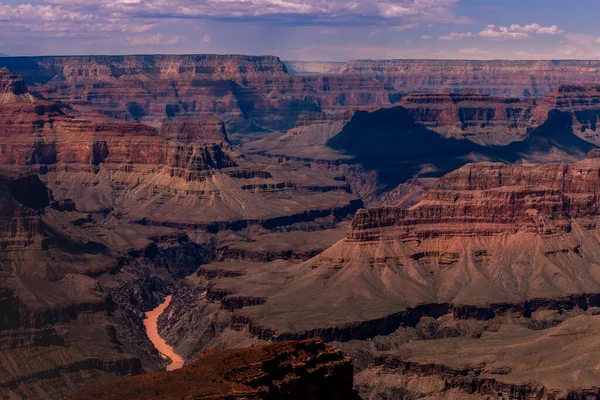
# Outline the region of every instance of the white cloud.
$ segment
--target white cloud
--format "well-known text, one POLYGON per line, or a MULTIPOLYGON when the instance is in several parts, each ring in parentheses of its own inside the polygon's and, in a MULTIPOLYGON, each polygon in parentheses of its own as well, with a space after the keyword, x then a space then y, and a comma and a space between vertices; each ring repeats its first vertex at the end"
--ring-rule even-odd
POLYGON ((86 15, 79 12, 66 10, 61 7, 57 7, 46 5, 21 4, 17 6, 7 5, 0 3, 0 19, 5 20, 8 22, 19 20, 32 20, 40 22, 44 21, 48 22, 63 21, 89 21, 95 18, 93 15, 86 15))
POLYGON ((519 39, 530 37, 528 33, 516 31, 512 31, 507 27, 498 27, 498 28, 494 25, 489 25, 477 35, 483 38, 502 40, 519 39))
POLYGON ((473 32, 459 33, 451 33, 440 37, 441 40, 457 40, 477 36, 481 38, 497 40, 515 40, 528 38, 534 35, 565 35, 566 31, 559 29, 557 25, 546 26, 542 26, 538 24, 531 24, 523 26, 517 24, 513 24, 509 26, 498 26, 491 24, 475 35, 473 32))
POLYGON ((432 36, 428 35, 421 35, 420 38, 424 40, 427 40, 432 39, 432 36))
MULTIPOLYGON (((168 17, 229 18, 240 19, 267 16, 297 16, 294 23, 301 23, 310 21, 314 23, 326 23, 328 19, 334 18, 349 24, 360 24, 364 17, 371 18, 375 17, 385 20, 406 20, 423 22, 438 21, 462 21, 466 19, 452 15, 452 8, 459 0, 299 0, 177 0, 173 1, 161 0, 91 0, 90 3, 98 5, 102 8, 114 12, 145 17, 168 17)), ((56 2, 62 2, 67 0, 50 0, 56 2)))
POLYGON ((465 33, 451 33, 448 35, 439 37, 440 40, 448 40, 446 41, 454 40, 458 40, 475 36, 472 32, 467 32, 465 33))
POLYGON ((202 46, 203 45, 207 45, 211 44, 212 40, 212 36, 207 34, 205 35, 204 35, 201 41, 202 46))
POLYGON ((522 39, 530 37, 533 35, 563 35, 567 32, 558 28, 558 25, 544 26, 535 23, 523 26, 517 24, 513 24, 509 26, 504 26, 496 27, 496 25, 489 25, 477 35, 483 38, 502 40, 507 40, 522 39))

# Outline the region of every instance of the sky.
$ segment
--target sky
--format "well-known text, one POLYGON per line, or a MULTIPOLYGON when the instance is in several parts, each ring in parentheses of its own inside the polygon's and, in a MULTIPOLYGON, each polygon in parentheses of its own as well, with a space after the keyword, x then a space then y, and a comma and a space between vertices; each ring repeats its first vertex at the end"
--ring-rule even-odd
POLYGON ((275 55, 285 60, 328 61, 345 61, 351 59, 428 58, 459 59, 600 59, 600 25, 596 21, 600 11, 600 0, 77 0, 0 0, 0 53, 12 55, 34 55, 200 53, 275 55))

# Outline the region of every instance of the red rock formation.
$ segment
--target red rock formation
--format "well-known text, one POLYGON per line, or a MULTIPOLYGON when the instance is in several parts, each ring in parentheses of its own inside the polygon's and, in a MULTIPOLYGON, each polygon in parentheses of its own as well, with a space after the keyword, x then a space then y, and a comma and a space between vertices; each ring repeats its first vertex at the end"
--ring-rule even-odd
POLYGON ((62 109, 57 104, 37 99, 27 93, 19 94, 31 102, 11 101, 0 111, 0 164, 19 169, 30 168, 44 172, 44 179, 58 199, 72 198, 81 210, 98 213, 109 213, 119 204, 119 217, 148 225, 193 226, 213 230, 220 229, 212 224, 218 222, 226 226, 268 223, 291 221, 288 215, 296 215, 299 222, 339 210, 353 211, 358 207, 355 198, 347 192, 347 186, 317 173, 299 174, 300 179, 295 178, 294 167, 264 173, 260 170, 269 167, 270 162, 255 163, 246 159, 244 167, 238 167, 239 154, 230 148, 222 122, 213 116, 207 116, 167 119, 159 130, 138 122, 130 123, 94 116, 82 117, 62 109), (294 200, 291 208, 276 194, 280 190, 302 193, 300 201, 294 200), (183 215, 180 208, 192 206, 189 214, 183 215))
POLYGON ((600 130, 598 127, 598 122, 600 118, 600 86, 588 85, 561 85, 553 92, 541 100, 539 105, 535 110, 536 118, 540 120, 545 119, 551 110, 558 110, 572 115, 572 123, 574 132, 583 139, 596 144, 600 144, 600 130))
POLYGON ((511 311, 524 314, 539 307, 564 307, 553 303, 558 298, 573 298, 568 304, 578 304, 577 298, 591 298, 581 304, 597 304, 595 293, 600 293, 600 282, 596 273, 596 253, 600 251, 596 228, 600 217, 596 193, 599 188, 600 165, 594 151, 588 159, 571 165, 563 164, 534 165, 470 164, 442 178, 420 203, 407 210, 391 207, 362 210, 357 213, 346 238, 312 259, 302 263, 229 265, 217 262, 210 267, 217 269, 235 269, 244 275, 211 280, 211 291, 233 298, 262 298, 264 303, 236 310, 235 314, 249 325, 250 331, 262 339, 286 339, 318 336, 334 340, 346 340, 390 333, 402 323, 407 323, 420 315, 442 315, 452 312, 459 317, 480 315, 484 319, 511 311), (264 280, 275 268, 278 272, 278 285, 268 285, 264 280))
POLYGON ((299 77, 289 74, 284 64, 272 56, 259 57, 216 55, 156 55, 152 56, 117 56, 2 58, 0 64, 23 76, 28 84, 36 85, 35 90, 50 100, 69 104, 83 112, 101 111, 110 116, 128 120, 134 119, 155 122, 166 117, 199 115, 209 113, 217 115, 227 123, 229 129, 257 129, 256 126, 271 129, 290 128, 301 113, 318 111, 322 108, 363 105, 385 105, 391 103, 388 94, 395 92, 390 86, 360 76, 323 78, 299 77))
POLYGON ((301 399, 328 400, 357 398, 352 387, 352 365, 349 357, 344 357, 340 351, 319 341, 307 341, 303 342, 290 342, 267 346, 233 350, 207 351, 191 364, 171 373, 157 373, 117 380, 106 385, 84 391, 70 399, 168 399, 191 398, 214 399, 239 398, 248 399, 284 399, 288 400, 301 399))
POLYGON ((600 68, 600 62, 572 60, 552 61, 492 60, 488 61, 468 60, 356 60, 349 62, 339 70, 341 74, 364 75, 393 85, 397 90, 407 93, 417 90, 460 91, 469 88, 477 92, 500 96, 542 96, 551 92, 561 84, 575 84, 598 83, 598 72, 600 68))
MULTIPOLYGON (((354 212, 362 204, 328 173, 318 172, 302 166, 281 165, 257 158, 251 160, 230 148, 222 122, 215 117, 205 116, 166 120, 159 130, 139 122, 129 123, 93 114, 82 116, 64 106, 37 98, 24 91, 22 80, 6 71, 1 75, 0 140, 0 211, 0 250, 0 302, 8 314, 0 317, 0 364, 7 372, 0 382, 0 398, 61 397, 83 386, 162 367, 160 357, 147 339, 142 322, 144 312, 155 307, 174 287, 176 281, 193 273, 198 266, 214 258, 215 243, 205 231, 215 234, 221 229, 242 230, 252 225, 264 230, 297 223, 318 225, 317 219, 324 218, 334 221, 354 212)), ((245 302, 230 300, 232 309, 245 302)))
MULTIPOLYGON (((515 141, 523 140, 529 131, 535 127, 536 123, 533 118, 533 111, 535 104, 533 100, 522 100, 515 98, 502 98, 479 94, 470 91, 466 91, 459 94, 449 93, 414 93, 402 98, 399 104, 408 109, 415 121, 446 137, 465 138, 481 144, 505 144, 515 141)), ((537 123, 544 122, 545 118, 537 123)))

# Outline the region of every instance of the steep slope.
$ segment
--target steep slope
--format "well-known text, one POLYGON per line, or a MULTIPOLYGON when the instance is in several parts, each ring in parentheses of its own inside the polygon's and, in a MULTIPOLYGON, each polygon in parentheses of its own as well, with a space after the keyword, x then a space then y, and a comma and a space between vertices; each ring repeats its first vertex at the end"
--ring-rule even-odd
POLYGON ((128 123, 94 116, 82 117, 65 111, 55 104, 33 98, 21 82, 17 90, 26 92, 13 96, 20 101, 7 103, 0 114, 0 144, 3 150, 0 161, 6 168, 39 171, 57 199, 73 199, 80 210, 145 225, 192 227, 214 231, 235 226, 240 229, 250 224, 267 224, 271 226, 292 221, 305 221, 335 213, 345 215, 356 210, 360 203, 357 198, 348 193, 347 183, 334 180, 335 175, 320 173, 299 165, 275 165, 268 160, 257 157, 251 159, 239 154, 229 146, 223 123, 212 115, 165 120, 159 130, 139 123, 128 123), (22 102, 23 97, 31 102, 22 102))
POLYGON ((257 305, 248 304, 238 312, 253 324, 255 333, 264 338, 304 337, 313 335, 344 340, 391 332, 402 322, 423 314, 441 315, 450 312, 460 315, 494 316, 512 309, 526 313, 538 307, 552 307, 553 299, 561 299, 555 306, 584 303, 597 305, 595 294, 600 292, 596 261, 600 252, 595 222, 598 217, 596 198, 600 165, 594 153, 588 159, 571 165, 554 164, 536 165, 475 164, 466 166, 442 178, 422 202, 408 210, 396 208, 377 208, 357 212, 347 238, 310 260, 299 264, 222 265, 213 264, 209 267, 231 272, 211 281, 210 292, 229 298, 262 299, 257 305))

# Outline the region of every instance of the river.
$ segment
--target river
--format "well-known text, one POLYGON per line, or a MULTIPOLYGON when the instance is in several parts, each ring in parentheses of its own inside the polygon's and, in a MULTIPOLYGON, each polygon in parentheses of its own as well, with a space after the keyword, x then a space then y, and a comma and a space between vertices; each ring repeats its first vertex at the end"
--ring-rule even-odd
POLYGON ((172 296, 167 296, 164 302, 154 309, 146 313, 146 318, 144 321, 148 337, 162 356, 170 358, 173 361, 166 367, 167 371, 172 371, 181 368, 185 362, 174 350, 159 334, 157 325, 159 316, 161 315, 171 302, 172 296))

